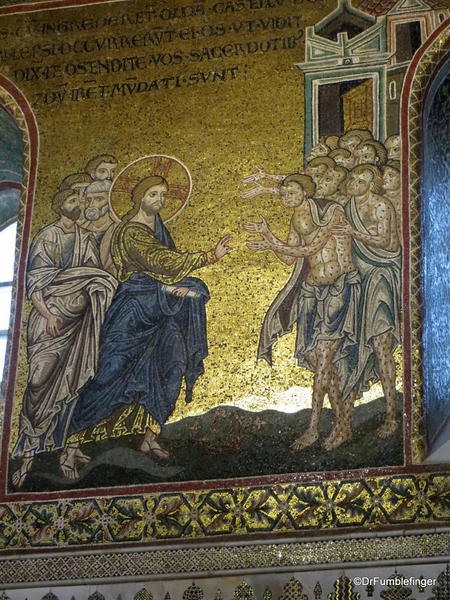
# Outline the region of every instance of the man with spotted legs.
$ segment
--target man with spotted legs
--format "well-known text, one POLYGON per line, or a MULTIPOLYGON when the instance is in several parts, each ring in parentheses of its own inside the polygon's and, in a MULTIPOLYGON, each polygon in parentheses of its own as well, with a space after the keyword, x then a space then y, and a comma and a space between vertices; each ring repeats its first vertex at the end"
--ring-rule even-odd
POLYGON ((397 400, 395 363, 393 355, 394 349, 400 342, 401 249, 396 220, 396 211, 390 200, 383 195, 383 182, 380 171, 375 165, 359 165, 350 172, 347 183, 347 192, 350 198, 346 206, 346 212, 349 223, 340 227, 340 231, 352 236, 354 261, 361 278, 361 297, 359 311, 358 353, 357 366, 350 375, 344 394, 351 392, 353 397, 358 397, 374 382, 381 381, 386 403, 386 412, 384 420, 376 433, 381 437, 386 437, 395 432, 399 424, 396 404, 397 400))
POLYGON ((246 245, 253 250, 271 250, 286 264, 296 264, 291 278, 277 296, 267 312, 261 331, 258 358, 265 358, 271 365, 271 351, 276 339, 292 330, 294 323, 298 327, 295 354, 300 366, 304 366, 314 372, 311 419, 308 429, 293 442, 292 449, 300 450, 314 444, 319 438, 320 417, 325 394, 328 393, 335 416, 333 428, 323 444, 327 450, 336 448, 352 437, 351 425, 345 410, 339 375, 340 363, 345 361, 350 348, 356 344, 357 312, 360 289, 359 275, 352 261, 351 237, 334 232, 348 223, 341 205, 325 197, 334 192, 338 182, 326 177, 317 188, 309 176, 296 174, 285 177, 281 189, 281 194, 286 207, 293 209, 290 232, 287 242, 282 242, 273 235, 264 220, 259 223, 248 223, 243 227, 247 232, 260 234, 263 239, 259 241, 251 241, 246 245), (322 198, 312 198, 316 190, 322 198))

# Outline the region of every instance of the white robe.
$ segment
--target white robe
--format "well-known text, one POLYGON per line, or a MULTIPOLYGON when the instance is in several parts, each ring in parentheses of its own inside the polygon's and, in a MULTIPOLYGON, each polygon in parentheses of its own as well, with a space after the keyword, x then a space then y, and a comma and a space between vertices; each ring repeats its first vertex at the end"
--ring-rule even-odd
POLYGON ((30 248, 27 277, 27 291, 30 298, 36 291, 41 291, 47 308, 62 319, 63 324, 55 338, 46 331, 47 319, 33 306, 29 317, 27 335, 27 347, 29 366, 28 384, 24 395, 20 421, 19 437, 12 456, 32 456, 39 452, 52 451, 64 445, 70 417, 80 390, 94 375, 97 366, 100 331, 106 311, 113 297, 117 283, 114 277, 98 267, 100 263, 97 249, 91 233, 77 226, 74 233, 66 233, 58 224, 54 223, 38 231, 30 248))

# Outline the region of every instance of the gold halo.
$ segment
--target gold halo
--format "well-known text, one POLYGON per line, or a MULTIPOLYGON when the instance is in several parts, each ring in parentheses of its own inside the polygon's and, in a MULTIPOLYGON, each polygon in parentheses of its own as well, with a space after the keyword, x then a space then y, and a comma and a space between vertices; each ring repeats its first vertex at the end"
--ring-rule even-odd
POLYGON ((114 180, 109 193, 109 203, 112 216, 119 222, 133 206, 131 198, 132 190, 141 179, 150 175, 162 176, 167 180, 169 187, 166 197, 166 205, 160 214, 165 224, 178 216, 187 205, 192 191, 192 178, 186 166, 176 158, 164 155, 149 155, 135 160, 121 170, 114 180))

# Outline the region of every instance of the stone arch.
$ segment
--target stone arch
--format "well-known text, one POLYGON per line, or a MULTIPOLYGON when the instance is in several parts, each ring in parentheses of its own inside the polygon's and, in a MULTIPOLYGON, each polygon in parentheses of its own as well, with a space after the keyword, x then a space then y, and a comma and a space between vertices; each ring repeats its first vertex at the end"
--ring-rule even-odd
MULTIPOLYGON (((2 392, 6 400, 5 408, 0 401, 0 425, 3 420, 3 413, 5 409, 5 420, 9 419, 14 391, 15 378, 7 375, 16 369, 19 344, 20 328, 24 297, 26 262, 30 230, 32 209, 36 182, 39 144, 39 135, 36 119, 28 101, 22 92, 6 76, 0 75, 0 107, 6 111, 16 124, 22 136, 22 179, 17 217, 17 229, 15 255, 16 271, 11 303, 12 311, 9 329, 10 333, 5 362, 4 381, 8 381, 8 388, 2 392)), ((6 452, 2 452, 1 472, 6 475, 6 452)), ((7 442, 6 435, 3 441, 4 447, 7 442)))
POLYGON ((409 417, 406 424, 406 437, 411 442, 406 445, 406 462, 422 463, 427 452, 423 383, 423 356, 422 352, 423 318, 423 306, 421 288, 421 271, 422 247, 420 235, 421 218, 420 213, 421 204, 423 107, 430 85, 446 61, 450 59, 450 19, 446 19, 416 53, 405 76, 401 102, 402 177, 403 245, 404 249, 403 292, 404 320, 403 325, 404 359, 405 407, 409 417))

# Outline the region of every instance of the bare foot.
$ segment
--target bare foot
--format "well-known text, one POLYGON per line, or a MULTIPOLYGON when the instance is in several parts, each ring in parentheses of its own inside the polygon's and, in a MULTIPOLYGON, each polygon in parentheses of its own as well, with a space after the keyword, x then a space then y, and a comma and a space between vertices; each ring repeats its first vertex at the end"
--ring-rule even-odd
POLYGON ((323 446, 327 451, 337 448, 347 441, 351 440, 353 435, 350 427, 335 426, 327 437, 323 442, 323 446))
POLYGON ((152 438, 144 438, 140 447, 139 450, 145 454, 149 454, 152 453, 159 458, 166 460, 170 457, 170 452, 159 445, 156 436, 152 438))
POLYGON ((379 438, 385 438, 391 435, 398 429, 399 425, 398 419, 390 417, 386 417, 382 425, 378 428, 376 433, 379 438))
POLYGON ((314 444, 319 438, 319 432, 316 430, 307 429, 304 433, 293 442, 290 447, 293 450, 301 450, 314 444))
POLYGON ((24 457, 21 466, 13 473, 12 478, 12 482, 15 488, 17 489, 21 488, 31 468, 33 461, 33 457, 24 457))
POLYGON ((90 462, 91 458, 83 453, 79 448, 69 446, 62 451, 60 457, 60 469, 64 477, 73 480, 78 479, 80 476, 77 467, 78 464, 84 464, 90 462))

